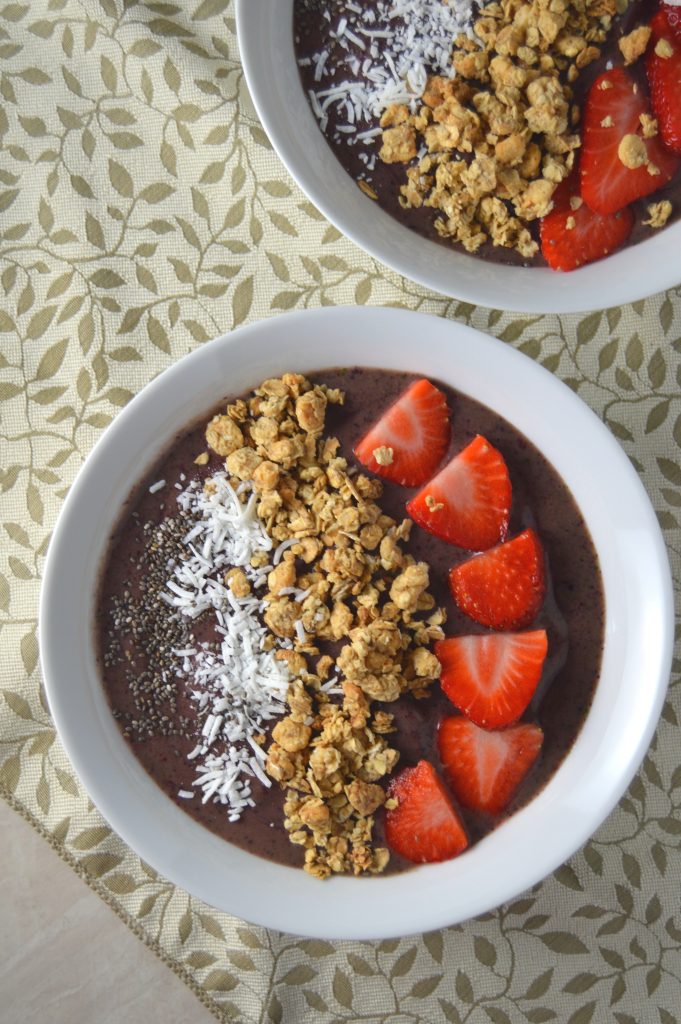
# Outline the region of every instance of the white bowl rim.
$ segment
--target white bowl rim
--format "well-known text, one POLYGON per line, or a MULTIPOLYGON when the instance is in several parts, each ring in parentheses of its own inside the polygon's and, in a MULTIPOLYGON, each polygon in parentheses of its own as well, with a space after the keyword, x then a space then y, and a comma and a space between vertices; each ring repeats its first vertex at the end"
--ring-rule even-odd
POLYGON ((585 312, 633 302, 681 284, 681 266, 677 257, 681 241, 681 221, 672 224, 653 236, 597 262, 568 273, 558 273, 545 267, 525 268, 490 263, 423 238, 397 222, 360 193, 350 176, 342 169, 329 147, 315 145, 314 130, 322 136, 297 78, 291 72, 293 41, 282 34, 282 22, 292 23, 292 0, 235 0, 238 44, 249 91, 259 118, 277 154, 295 181, 325 217, 355 244, 399 274, 423 286, 462 301, 510 311, 548 314, 585 312), (319 180, 319 161, 324 164, 324 182, 319 180))
POLYGON ((148 384, 118 415, 86 460, 64 504, 49 547, 40 602, 40 648, 45 687, 54 720, 70 760, 93 800, 109 823, 141 857, 168 878, 217 908, 270 928, 323 938, 368 939, 415 933, 454 924, 495 908, 550 874, 588 839, 621 797, 646 752, 659 716, 669 677, 673 634, 673 595, 666 548, 646 492, 622 449, 600 420, 573 392, 538 364, 504 344, 458 323, 399 309, 368 307, 330 307, 291 313, 243 327, 191 352, 148 384), (95 580, 111 526, 128 492, 112 497, 121 465, 129 481, 139 480, 142 463, 129 447, 151 424, 162 450, 182 425, 214 407, 220 399, 292 367, 304 371, 335 365, 342 350, 342 365, 382 365, 436 376, 481 400, 495 393, 499 409, 536 443, 538 428, 547 436, 541 449, 563 476, 585 515, 603 563, 606 598, 606 640, 602 673, 591 710, 572 750, 545 788, 528 804, 469 852, 448 863, 416 868, 405 874, 358 880, 337 877, 321 884, 302 872, 247 854, 204 829, 175 806, 141 768, 113 720, 97 675, 90 628, 95 580), (596 460, 600 490, 580 469, 585 451, 596 460), (548 432, 546 413, 531 409, 539 395, 551 413, 548 432), (249 383, 232 388, 220 371, 249 383), (503 856, 504 872, 494 870, 503 856), (569 427, 569 441, 560 431, 569 427))

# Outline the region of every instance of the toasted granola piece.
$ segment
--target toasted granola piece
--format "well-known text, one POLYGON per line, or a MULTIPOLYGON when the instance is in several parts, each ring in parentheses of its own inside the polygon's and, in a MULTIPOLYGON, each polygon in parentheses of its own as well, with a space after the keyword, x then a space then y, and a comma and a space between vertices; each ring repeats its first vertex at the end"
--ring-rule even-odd
POLYGON ((351 682, 346 680, 342 687, 344 696, 343 705, 344 712, 349 716, 350 722, 353 728, 361 728, 365 725, 370 713, 369 704, 365 695, 359 686, 351 682))
POLYGON ((224 457, 228 456, 243 445, 243 434, 235 422, 227 415, 216 415, 208 424, 206 428, 206 441, 209 447, 217 454, 224 457))
POLYGON ((645 53, 652 33, 650 26, 646 25, 639 25, 632 31, 619 39, 618 44, 620 50, 624 58, 625 66, 633 63, 641 56, 645 53))
POLYGON ((296 398, 301 394, 309 390, 311 386, 309 381, 303 375, 295 373, 288 372, 283 374, 281 379, 291 396, 296 398))
POLYGON ((375 550, 378 546, 383 536, 383 531, 378 523, 372 523, 362 527, 359 532, 359 539, 363 548, 369 551, 375 550))
POLYGON ((291 676, 298 676, 307 670, 307 662, 304 655, 289 649, 283 648, 279 648, 275 654, 275 660, 285 661, 291 676))
POLYGON ((334 665, 334 659, 329 655, 324 655, 318 659, 315 667, 315 671, 320 680, 327 680, 334 665))
POLYGON ((394 720, 394 716, 388 712, 382 711, 377 711, 373 716, 371 725, 374 733, 381 735, 395 731, 394 720))
POLYGON ((248 404, 242 399, 238 399, 233 403, 227 406, 227 415, 236 422, 241 423, 245 422, 248 416, 248 404))
POLYGON ((485 83, 489 78, 488 72, 489 64, 489 54, 483 50, 476 50, 471 52, 459 51, 454 54, 452 63, 457 74, 464 78, 473 78, 485 83))
POLYGON ((423 647, 419 647, 414 650, 411 657, 413 667, 415 672, 418 677, 435 679, 439 678, 441 670, 440 662, 433 652, 423 647))
POLYGON ((379 548, 382 567, 388 572, 401 567, 404 562, 404 555, 392 531, 382 539, 379 548))
POLYGON ((513 166, 518 164, 522 161, 526 151, 527 143, 527 137, 523 134, 517 133, 509 136, 499 141, 495 147, 495 154, 496 158, 500 163, 513 166))
POLYGON ((313 714, 313 704, 311 696, 306 690, 302 681, 298 679, 290 683, 287 695, 287 702, 291 712, 290 716, 293 721, 298 723, 309 724, 313 714))
POLYGON ((387 163, 405 163, 412 159, 416 156, 416 137, 414 128, 407 124, 403 124, 384 130, 382 138, 383 142, 380 152, 380 159, 387 163))
POLYGON ((657 40, 654 51, 657 56, 665 60, 670 58, 674 52, 672 45, 666 37, 663 36, 657 40))
POLYGON ((373 813, 385 802, 385 793, 380 785, 364 782, 360 779, 356 779, 344 788, 349 802, 359 815, 364 817, 373 813))
POLYGON ((322 780, 327 778, 337 772, 341 765, 341 755, 338 749, 330 745, 322 744, 318 744, 313 750, 310 756, 309 764, 315 779, 322 780))
POLYGON ((256 446, 267 451, 268 447, 278 438, 280 424, 274 417, 262 415, 253 421, 250 427, 251 436, 256 446))
POLYGON ((272 442, 267 449, 267 453, 270 460, 281 465, 284 469, 289 470, 295 465, 297 461, 303 457, 305 451, 303 441, 299 435, 295 437, 288 437, 272 442))
POLYGON ((348 635, 352 625, 354 617, 352 612, 342 600, 338 600, 334 604, 331 614, 330 623, 333 638, 339 640, 348 635))
POLYGON ((289 389, 286 381, 280 378, 271 378, 264 381, 255 391, 256 395, 260 395, 287 398, 289 395, 289 389))
POLYGON ((525 119, 533 132, 559 134, 567 130, 569 106, 562 86, 556 78, 543 76, 531 82, 527 88, 527 95, 530 105, 525 112, 525 119))
POLYGON ((269 746, 265 770, 270 777, 279 782, 284 783, 290 780, 295 776, 296 768, 294 762, 286 751, 282 747, 275 743, 269 746))
POLYGON ((263 617, 266 625, 275 635, 284 638, 292 638, 297 636, 296 623, 300 618, 300 605, 285 598, 277 598, 269 603, 263 617))
POLYGON ((526 85, 528 78, 528 71, 524 68, 515 63, 507 56, 498 55, 492 59, 489 65, 490 76, 494 85, 497 90, 507 87, 520 88, 526 85))
POLYGON ((643 224, 656 228, 660 228, 665 226, 672 212, 672 203, 668 200, 663 200, 659 202, 649 204, 647 208, 648 215, 648 219, 643 221, 643 224))
POLYGON ((242 568, 236 567, 226 574, 225 581, 236 598, 245 598, 251 593, 251 586, 245 573, 242 568))
POLYGON ((429 584, 429 566, 422 562, 407 567, 394 581, 390 590, 390 599, 403 611, 415 611, 420 597, 429 584))
POLYGON ((601 52, 600 48, 595 46, 588 46, 577 55, 575 62, 576 67, 580 70, 585 68, 599 57, 601 52))
POLYGON ((409 108, 403 104, 391 104, 383 113, 380 119, 380 127, 386 129, 394 127, 405 123, 409 117, 409 108))
POLYGON ((654 138, 658 133, 659 128, 657 119, 646 113, 642 113, 639 118, 642 128, 642 134, 644 139, 654 138))
POLYGON ((276 723, 272 731, 272 737, 275 743, 288 753, 295 753, 308 747, 311 736, 311 728, 307 725, 295 721, 290 716, 281 719, 276 723))
POLYGON ((302 822, 314 829, 326 830, 330 822, 330 812, 328 807, 324 801, 317 797, 312 797, 303 802, 299 810, 299 816, 302 822))
POLYGON ((565 12, 553 11, 550 9, 544 9, 539 12, 537 23, 537 27, 545 43, 550 44, 554 42, 566 24, 567 16, 565 12))
POLYGON ((385 746, 386 747, 378 747, 369 753, 362 766, 362 776, 367 781, 376 781, 391 773, 399 760, 399 753, 396 749, 385 746))
POLYGON ((307 432, 314 432, 319 431, 324 427, 327 403, 327 396, 320 389, 313 389, 300 396, 296 401, 295 410, 297 420, 301 428, 307 432))
POLYGON ((261 457, 257 454, 253 448, 245 446, 236 449, 227 456, 226 465, 227 471, 233 476, 241 480, 248 481, 252 480, 255 471, 262 461, 261 457))
POLYGON ((267 459, 257 465, 252 475, 252 482, 257 492, 271 492, 276 490, 280 477, 280 467, 267 459))
POLYGON ((322 557, 321 562, 322 569, 329 574, 330 580, 358 579, 362 576, 365 566, 365 560, 362 550, 357 551, 352 548, 340 547, 328 548, 322 557))
POLYGON ((429 108, 434 108, 440 105, 447 96, 452 95, 453 84, 451 79, 448 79, 441 76, 431 76, 428 80, 425 89, 421 98, 424 104, 429 108))
POLYGON ((648 163, 648 157, 647 148, 643 139, 635 134, 627 134, 623 136, 618 149, 618 155, 620 160, 624 166, 630 169, 634 169, 644 166, 648 163))
POLYGON ((344 646, 337 660, 337 665, 346 678, 356 683, 366 695, 372 699, 390 702, 398 698, 402 689, 407 687, 401 671, 401 659, 398 655, 401 650, 403 638, 399 626, 383 618, 374 620, 366 626, 355 627, 349 634, 350 643, 344 646))
POLYGON ((533 179, 537 174, 541 165, 542 155, 540 147, 534 142, 530 142, 526 149, 524 157, 519 169, 521 176, 525 179, 533 179))
POLYGON ((546 179, 537 179, 531 182, 526 191, 519 196, 514 203, 514 207, 518 216, 527 221, 538 219, 549 213, 553 206, 552 198, 557 184, 546 179))
POLYGON ((283 559, 268 575, 268 586, 271 594, 277 595, 282 589, 294 587, 296 580, 295 558, 288 552, 286 552, 283 559))

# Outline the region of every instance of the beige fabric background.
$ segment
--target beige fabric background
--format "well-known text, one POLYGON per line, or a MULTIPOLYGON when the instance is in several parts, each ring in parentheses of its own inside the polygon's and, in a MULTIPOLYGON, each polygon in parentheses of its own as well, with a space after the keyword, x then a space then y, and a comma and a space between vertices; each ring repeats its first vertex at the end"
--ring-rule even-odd
POLYGON ((626 307, 584 316, 516 316, 444 299, 392 274, 339 235, 294 186, 267 143, 248 98, 238 57, 231 4, 225 0, 145 3, 128 0, 11 0, 0 5, 0 399, 1 466, 0 551, 0 784, 5 797, 201 998, 219 1020, 253 1022, 469 1022, 473 1024, 675 1022, 681 1005, 681 824, 680 689, 672 686, 654 743, 631 789, 592 841, 555 875, 498 912, 440 933, 378 943, 327 943, 268 932, 218 913, 161 878, 113 835, 74 776, 53 729, 41 692, 36 639, 36 618, 41 569, 51 529, 68 486, 99 434, 134 393, 173 361, 218 333, 287 308, 348 303, 399 305, 466 322, 525 352, 569 383, 605 420, 639 470, 665 531, 677 583, 681 577, 681 400, 681 288, 626 307))

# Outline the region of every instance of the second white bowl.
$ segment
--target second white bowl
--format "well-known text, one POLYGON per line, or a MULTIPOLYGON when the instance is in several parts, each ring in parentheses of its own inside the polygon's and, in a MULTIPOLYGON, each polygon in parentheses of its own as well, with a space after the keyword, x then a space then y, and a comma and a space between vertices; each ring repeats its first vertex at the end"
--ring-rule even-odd
POLYGON ((681 280, 681 221, 677 221, 648 240, 575 271, 561 274, 546 268, 522 268, 490 263, 424 238, 398 222, 365 196, 338 162, 322 134, 302 88, 294 52, 293 31, 293 0, 236 0, 236 18, 240 52, 251 96, 266 132, 286 168, 320 211, 354 242, 395 271, 431 289, 471 303, 508 310, 541 313, 563 313, 584 311, 632 302, 678 284, 681 280))

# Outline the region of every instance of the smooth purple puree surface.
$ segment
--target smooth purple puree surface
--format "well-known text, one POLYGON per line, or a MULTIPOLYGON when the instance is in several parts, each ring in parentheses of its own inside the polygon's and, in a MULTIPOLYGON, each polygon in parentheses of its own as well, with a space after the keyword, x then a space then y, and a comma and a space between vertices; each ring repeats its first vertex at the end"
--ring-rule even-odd
MULTIPOLYGON (((144 561, 152 525, 177 516, 178 482, 183 489, 192 478, 203 479, 223 468, 223 460, 213 453, 206 467, 193 464, 197 455, 206 450, 204 431, 208 415, 195 427, 179 436, 127 502, 111 541, 101 576, 96 628, 103 680, 111 706, 139 762, 169 797, 200 823, 240 847, 285 864, 302 866, 303 850, 289 842, 283 823, 283 796, 276 783, 269 790, 253 779, 254 808, 246 809, 239 821, 229 823, 224 805, 201 801, 200 790, 191 800, 178 797, 180 791, 191 791, 197 772, 188 757, 202 728, 195 703, 186 694, 192 680, 170 678, 171 698, 160 707, 161 721, 144 729, 132 726, 144 716, 145 687, 154 663, 155 643, 181 645, 192 630, 197 639, 213 640, 212 625, 199 618, 169 640, 156 638, 154 621, 168 620, 170 609, 159 599, 156 611, 134 636, 120 614, 121 603, 162 587, 162 580, 150 580, 144 561), (162 479, 165 486, 150 494, 149 486, 162 479)), ((603 641, 604 601, 597 557, 581 514, 562 479, 528 440, 491 410, 435 381, 446 395, 452 418, 451 457, 480 433, 504 455, 514 491, 509 537, 532 525, 537 530, 547 555, 547 597, 533 628, 546 628, 550 648, 539 687, 523 719, 539 723, 545 736, 542 752, 505 813, 497 818, 464 812, 463 816, 472 842, 491 831, 503 818, 528 802, 547 783, 571 748, 588 711, 599 674, 603 641)), ((346 392, 344 407, 329 406, 324 434, 340 438, 342 454, 353 464, 352 448, 368 428, 415 377, 389 371, 355 368, 314 373, 308 379, 346 392)), ((384 707, 395 715, 396 732, 389 739, 401 754, 398 770, 425 757, 440 771, 436 742, 438 722, 456 711, 436 684, 429 698, 419 701, 408 695, 384 707)), ((487 632, 456 610, 447 585, 448 570, 471 555, 414 527, 406 550, 431 566, 431 592, 447 612, 446 635, 487 632)), ((416 491, 387 483, 378 504, 398 521, 405 517, 404 504, 416 491)), ((382 815, 379 811, 374 835, 375 845, 384 845, 382 815)), ((393 853, 387 872, 411 866, 393 853)))

